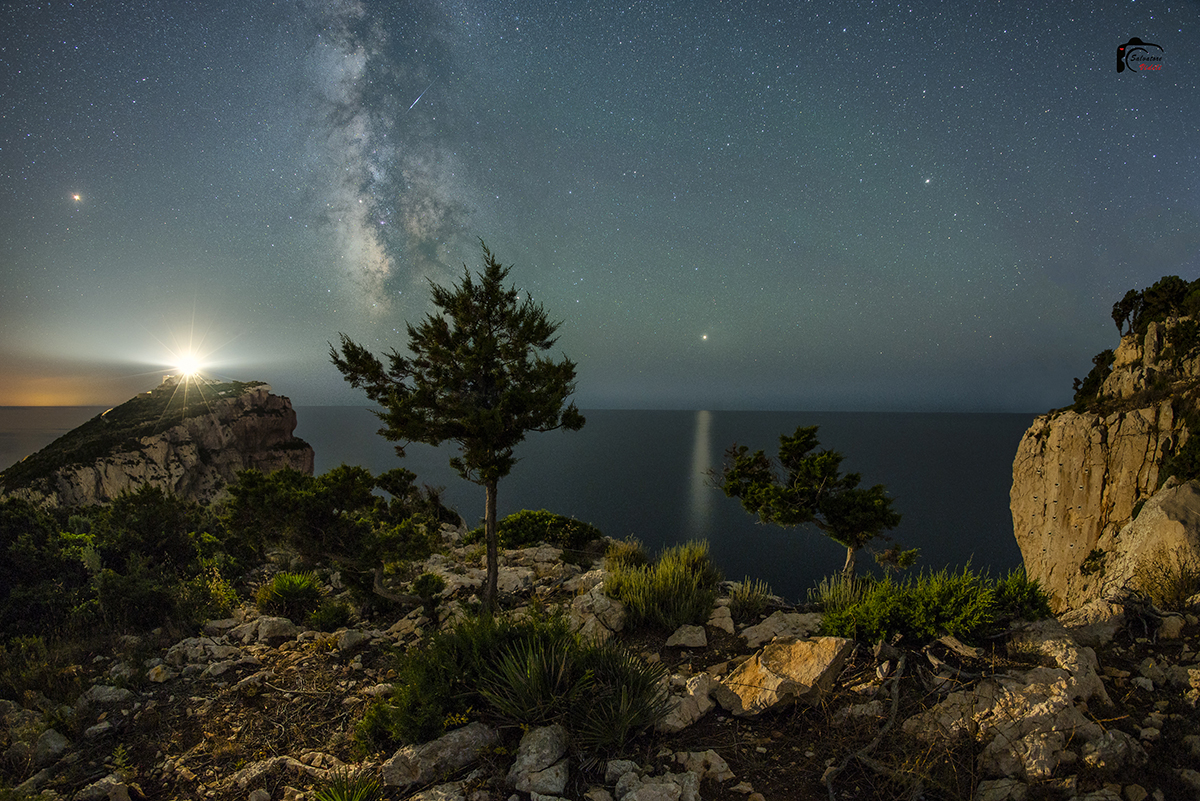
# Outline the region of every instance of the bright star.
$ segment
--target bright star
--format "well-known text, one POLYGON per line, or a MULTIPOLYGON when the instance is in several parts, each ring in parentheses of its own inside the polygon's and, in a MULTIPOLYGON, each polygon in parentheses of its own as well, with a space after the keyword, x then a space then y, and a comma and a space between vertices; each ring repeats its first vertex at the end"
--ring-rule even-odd
POLYGON ((72 195, 73 200, 77 202, 81 201, 81 195, 77 193, 72 195))
POLYGON ((924 181, 925 184, 930 184, 931 180, 932 179, 926 178, 924 181))

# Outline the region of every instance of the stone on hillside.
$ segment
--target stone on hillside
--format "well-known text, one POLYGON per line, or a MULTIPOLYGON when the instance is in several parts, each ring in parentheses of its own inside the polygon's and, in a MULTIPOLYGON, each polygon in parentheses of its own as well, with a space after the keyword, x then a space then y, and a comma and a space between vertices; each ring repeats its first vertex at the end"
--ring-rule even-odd
POLYGON ((410 796, 406 801, 467 801, 466 790, 464 782, 451 782, 435 786, 410 796))
POLYGON ((424 784, 447 772, 455 771, 477 760, 483 751, 498 742, 498 732, 478 722, 473 722, 463 727, 455 730, 432 742, 401 748, 383 764, 381 771, 385 786, 405 788, 415 784, 424 784))
POLYGON ((337 646, 340 652, 345 653, 353 651, 370 642, 372 638, 370 634, 357 629, 349 629, 339 634, 337 642, 337 646))
POLYGON ((1072 638, 1079 644, 1093 648, 1108 644, 1118 632, 1124 628, 1126 621, 1123 605, 1102 599, 1095 599, 1075 609, 1060 615, 1058 619, 1070 632, 1072 638))
POLYGON ((542 770, 558 761, 566 752, 569 740, 568 732, 562 725, 555 724, 528 730, 523 736, 518 747, 516 758, 509 772, 510 780, 513 776, 532 771, 542 770))
POLYGON ((118 774, 113 773, 82 789, 74 795, 74 801, 130 801, 130 797, 128 787, 118 774))
POLYGON ((702 648, 707 646, 707 638, 703 626, 683 624, 666 640, 666 647, 702 648))
POLYGON ((1157 633, 1158 640, 1171 640, 1180 638, 1185 624, 1185 620, 1182 615, 1168 614, 1161 619, 1157 633))
POLYGON ((289 619, 281 617, 263 617, 258 619, 258 628, 256 634, 256 641, 260 643, 275 645, 295 638, 303 630, 289 619))
POLYGON ((207 621, 204 625, 204 630, 207 635, 216 637, 223 634, 239 625, 241 621, 237 618, 230 617, 224 619, 207 621))
POLYGON ((615 786, 624 775, 637 771, 637 764, 631 760, 618 759, 614 760, 610 760, 606 763, 605 778, 606 784, 615 786))
POLYGON ((51 728, 43 732, 38 738, 33 749, 32 761, 36 767, 45 767, 58 760, 65 752, 69 746, 69 740, 63 735, 51 728))
POLYGON ((665 773, 659 776, 640 776, 636 773, 628 773, 621 777, 616 786, 616 795, 619 801, 699 801, 700 776, 696 773, 684 772, 679 774, 665 773))
POLYGON ((260 788, 251 792, 247 797, 247 801, 271 801, 271 795, 269 791, 260 788))
POLYGON ((602 569, 595 569, 590 571, 580 574, 564 582, 563 589, 569 592, 580 594, 585 594, 599 584, 603 582, 605 573, 602 569))
POLYGON ((147 673, 147 679, 152 682, 161 684, 177 677, 178 673, 172 670, 165 665, 160 664, 151 668, 147 673))
POLYGON ((120 704, 131 699, 134 695, 130 690, 109 685, 97 684, 90 688, 83 696, 83 700, 98 705, 120 704))
POLYGON ((683 696, 672 694, 669 701, 671 706, 668 712, 656 726, 657 731, 668 733, 678 732, 694 723, 714 707, 714 703, 710 695, 714 679, 707 673, 700 673, 685 680, 683 696))
POLYGON ((778 610, 757 625, 743 629, 742 634, 750 648, 757 648, 774 639, 803 639, 819 629, 822 617, 820 613, 790 613, 778 610))
POLYGON ((726 605, 720 605, 715 607, 707 623, 708 626, 725 631, 730 634, 735 634, 735 628, 730 608, 726 605))
POLYGON ((1010 778, 1001 778, 1001 779, 981 781, 976 789, 973 801, 1025 801, 1028 794, 1028 786, 1020 781, 1010 778))
POLYGON ((819 637, 805 640, 775 640, 743 663, 713 687, 713 695, 721 706, 738 716, 753 716, 800 701, 815 705, 828 693, 855 645, 854 640, 832 637, 819 637))
POLYGON ((1039 667, 1025 672, 988 678, 967 690, 952 693, 931 709, 904 722, 904 731, 928 739, 948 739, 964 733, 984 743, 978 762, 981 769, 993 775, 1036 781, 1050 778, 1061 763, 1076 761, 1078 755, 1065 753, 1068 746, 1079 749, 1084 756, 1095 753, 1094 760, 1103 760, 1110 770, 1119 770, 1123 765, 1143 763, 1146 755, 1140 746, 1116 734, 1109 735, 1075 703, 1095 699, 1105 704, 1111 703, 1098 675, 1095 653, 1091 648, 1079 648, 1059 622, 1050 619, 1028 626, 1013 637, 1021 644, 1055 660, 1056 667, 1039 667))
POLYGON ((604 589, 604 583, 600 583, 585 594, 576 597, 572 604, 569 615, 572 630, 578 632, 587 640, 604 641, 624 628, 626 613, 624 605, 619 600, 606 596, 604 589))
POLYGON ((708 779, 721 783, 733 779, 734 774, 725 760, 713 750, 709 750, 702 752, 682 752, 674 754, 676 762, 682 765, 687 772, 698 774, 701 780, 708 779))
POLYGON ((502 593, 513 594, 531 590, 535 575, 533 568, 519 566, 513 567, 502 567, 498 568, 497 585, 497 590, 502 593))

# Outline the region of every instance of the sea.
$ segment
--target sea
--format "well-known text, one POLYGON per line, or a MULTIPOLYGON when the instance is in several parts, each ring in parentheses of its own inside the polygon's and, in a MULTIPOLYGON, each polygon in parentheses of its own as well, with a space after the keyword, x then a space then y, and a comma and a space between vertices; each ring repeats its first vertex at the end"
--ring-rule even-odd
MULTIPOLYGON (((841 569, 846 551, 810 526, 786 529, 759 523, 712 484, 709 471, 720 470, 726 449, 735 443, 775 455, 779 436, 802 426, 818 426, 820 444, 844 454, 843 470, 861 473, 863 485, 885 484, 903 521, 890 533, 900 546, 921 549, 916 571, 968 565, 998 576, 1021 565, 1009 508, 1012 463, 1019 440, 1035 414, 898 413, 733 411, 583 410, 588 423, 578 432, 531 433, 515 452, 520 461, 497 488, 500 516, 522 509, 544 509, 586 521, 614 538, 637 538, 652 552, 692 540, 707 540, 713 557, 729 580, 764 579, 777 595, 800 602, 820 579, 841 569)), ((392 445, 376 433, 381 423, 363 407, 299 406, 296 434, 314 446, 318 474, 343 463, 361 465, 377 473, 400 466, 413 470, 424 484, 445 488, 443 498, 474 526, 484 512, 484 489, 461 479, 449 465, 454 446, 409 445, 402 460, 392 445)), ((0 407, 0 467, 6 467, 103 411, 105 407, 0 407)))

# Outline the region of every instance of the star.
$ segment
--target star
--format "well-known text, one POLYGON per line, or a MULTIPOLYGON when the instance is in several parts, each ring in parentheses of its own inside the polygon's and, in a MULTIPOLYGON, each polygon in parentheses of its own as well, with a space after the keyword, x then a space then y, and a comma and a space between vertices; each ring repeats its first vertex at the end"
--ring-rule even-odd
POLYGON ((82 197, 80 193, 76 193, 72 195, 72 199, 76 202, 77 202, 81 201, 82 197))

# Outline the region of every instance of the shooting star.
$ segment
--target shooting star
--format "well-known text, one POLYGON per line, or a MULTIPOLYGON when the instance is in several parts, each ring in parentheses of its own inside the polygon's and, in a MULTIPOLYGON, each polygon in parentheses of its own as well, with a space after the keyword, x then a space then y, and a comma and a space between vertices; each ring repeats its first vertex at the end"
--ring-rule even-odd
POLYGON ((409 110, 411 110, 419 101, 432 85, 432 83, 423 90, 414 102, 410 106, 409 110))

